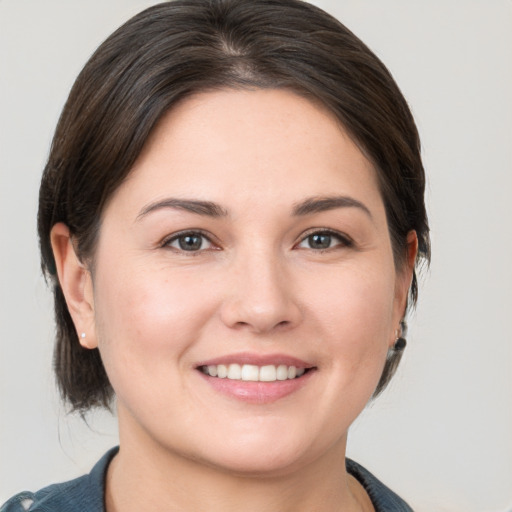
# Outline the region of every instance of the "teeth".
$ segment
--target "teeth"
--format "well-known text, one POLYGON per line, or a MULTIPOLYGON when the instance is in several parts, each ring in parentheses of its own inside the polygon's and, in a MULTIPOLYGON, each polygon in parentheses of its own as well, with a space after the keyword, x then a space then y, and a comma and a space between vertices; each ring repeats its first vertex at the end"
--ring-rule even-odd
POLYGON ((230 364, 228 368, 228 371, 227 378, 233 380, 241 380, 242 370, 240 365, 236 364, 230 364))
POLYGON ((255 365, 243 365, 241 371, 241 379, 245 381, 258 381, 259 379, 259 367, 255 365))
POLYGON ((233 380, 252 381, 268 382, 281 381, 301 377, 305 372, 306 368, 296 368, 295 366, 279 365, 278 366, 272 365, 259 366, 246 364, 243 365, 235 364, 226 365, 221 364, 217 365, 212 365, 204 366, 200 368, 203 373, 212 377, 225 378, 233 380))
POLYGON ((288 367, 284 365, 279 365, 277 368, 276 374, 277 380, 283 381, 281 380, 287 380, 288 376, 288 367))
POLYGON ((268 365, 260 368, 259 379, 261 381, 267 382, 271 382, 276 380, 276 372, 277 374, 276 367, 273 365, 268 365))

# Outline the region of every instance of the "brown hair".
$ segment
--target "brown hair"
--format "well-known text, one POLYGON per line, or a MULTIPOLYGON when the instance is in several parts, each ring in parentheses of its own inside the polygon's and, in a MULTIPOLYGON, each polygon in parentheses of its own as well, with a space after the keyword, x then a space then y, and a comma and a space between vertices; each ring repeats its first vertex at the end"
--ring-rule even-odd
MULTIPOLYGON (((69 226, 80 259, 92 263, 103 208, 111 195, 127 176, 158 120, 181 99, 201 91, 224 88, 287 88, 322 104, 335 114, 376 168, 389 226, 397 269, 405 262, 408 231, 415 230, 419 240, 419 257, 428 260, 430 255, 428 228, 424 200, 425 177, 420 155, 420 143, 415 123, 405 100, 387 69, 363 43, 338 21, 318 8, 298 0, 177 0, 156 5, 140 13, 119 28, 97 49, 76 80, 59 120, 41 183, 38 222, 43 272, 53 280, 57 334, 54 363, 61 396, 81 413, 94 406, 109 406, 113 393, 98 351, 81 347, 55 272, 55 264, 50 243, 50 230, 59 221, 69 226)), ((398 363, 401 352, 390 351, 376 395, 385 387, 398 363)), ((414 274, 410 295, 411 303, 417 299, 417 280, 414 274)))

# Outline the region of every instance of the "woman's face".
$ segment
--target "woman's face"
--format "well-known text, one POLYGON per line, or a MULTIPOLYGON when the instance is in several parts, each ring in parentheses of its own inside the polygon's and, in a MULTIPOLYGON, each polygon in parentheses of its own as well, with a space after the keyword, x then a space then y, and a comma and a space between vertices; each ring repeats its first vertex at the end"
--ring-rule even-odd
POLYGON ((366 404, 376 386, 404 309, 410 273, 395 270, 385 211, 373 167, 332 116, 323 109, 290 92, 281 90, 227 91, 200 94, 181 103, 163 118, 128 177, 105 208, 95 260, 91 300, 93 332, 86 332, 89 347, 97 343, 118 401, 121 441, 231 471, 259 474, 284 472, 344 451, 347 429, 366 404))

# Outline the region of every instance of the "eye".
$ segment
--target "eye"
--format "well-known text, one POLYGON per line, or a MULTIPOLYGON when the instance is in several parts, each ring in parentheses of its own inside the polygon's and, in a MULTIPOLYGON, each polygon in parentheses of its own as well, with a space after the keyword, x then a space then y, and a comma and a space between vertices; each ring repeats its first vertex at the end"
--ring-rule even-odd
POLYGON ((306 236, 298 245, 299 248, 318 250, 325 250, 333 248, 337 246, 343 246, 348 247, 353 245, 352 241, 347 237, 335 232, 323 230, 314 232, 306 236))
POLYGON ((203 250, 211 249, 214 246, 207 236, 199 232, 183 232, 173 236, 165 241, 163 245, 165 247, 170 247, 179 251, 192 252, 197 252, 203 250))

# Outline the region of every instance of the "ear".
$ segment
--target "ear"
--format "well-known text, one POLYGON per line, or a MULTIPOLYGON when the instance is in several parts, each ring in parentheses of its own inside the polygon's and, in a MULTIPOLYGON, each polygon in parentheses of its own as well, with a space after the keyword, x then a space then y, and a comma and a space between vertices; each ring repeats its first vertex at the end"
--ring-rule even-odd
POLYGON ((397 271, 395 289, 394 325, 398 328, 400 321, 404 318, 410 289, 418 251, 418 240, 416 231, 412 230, 407 234, 407 251, 406 260, 401 267, 397 271))
POLYGON ((93 291, 91 273, 79 259, 76 254, 68 227, 62 223, 58 223, 53 226, 50 236, 59 283, 65 297, 66 303, 76 329, 80 343, 85 348, 92 349, 97 347, 97 342, 95 330, 93 291))

